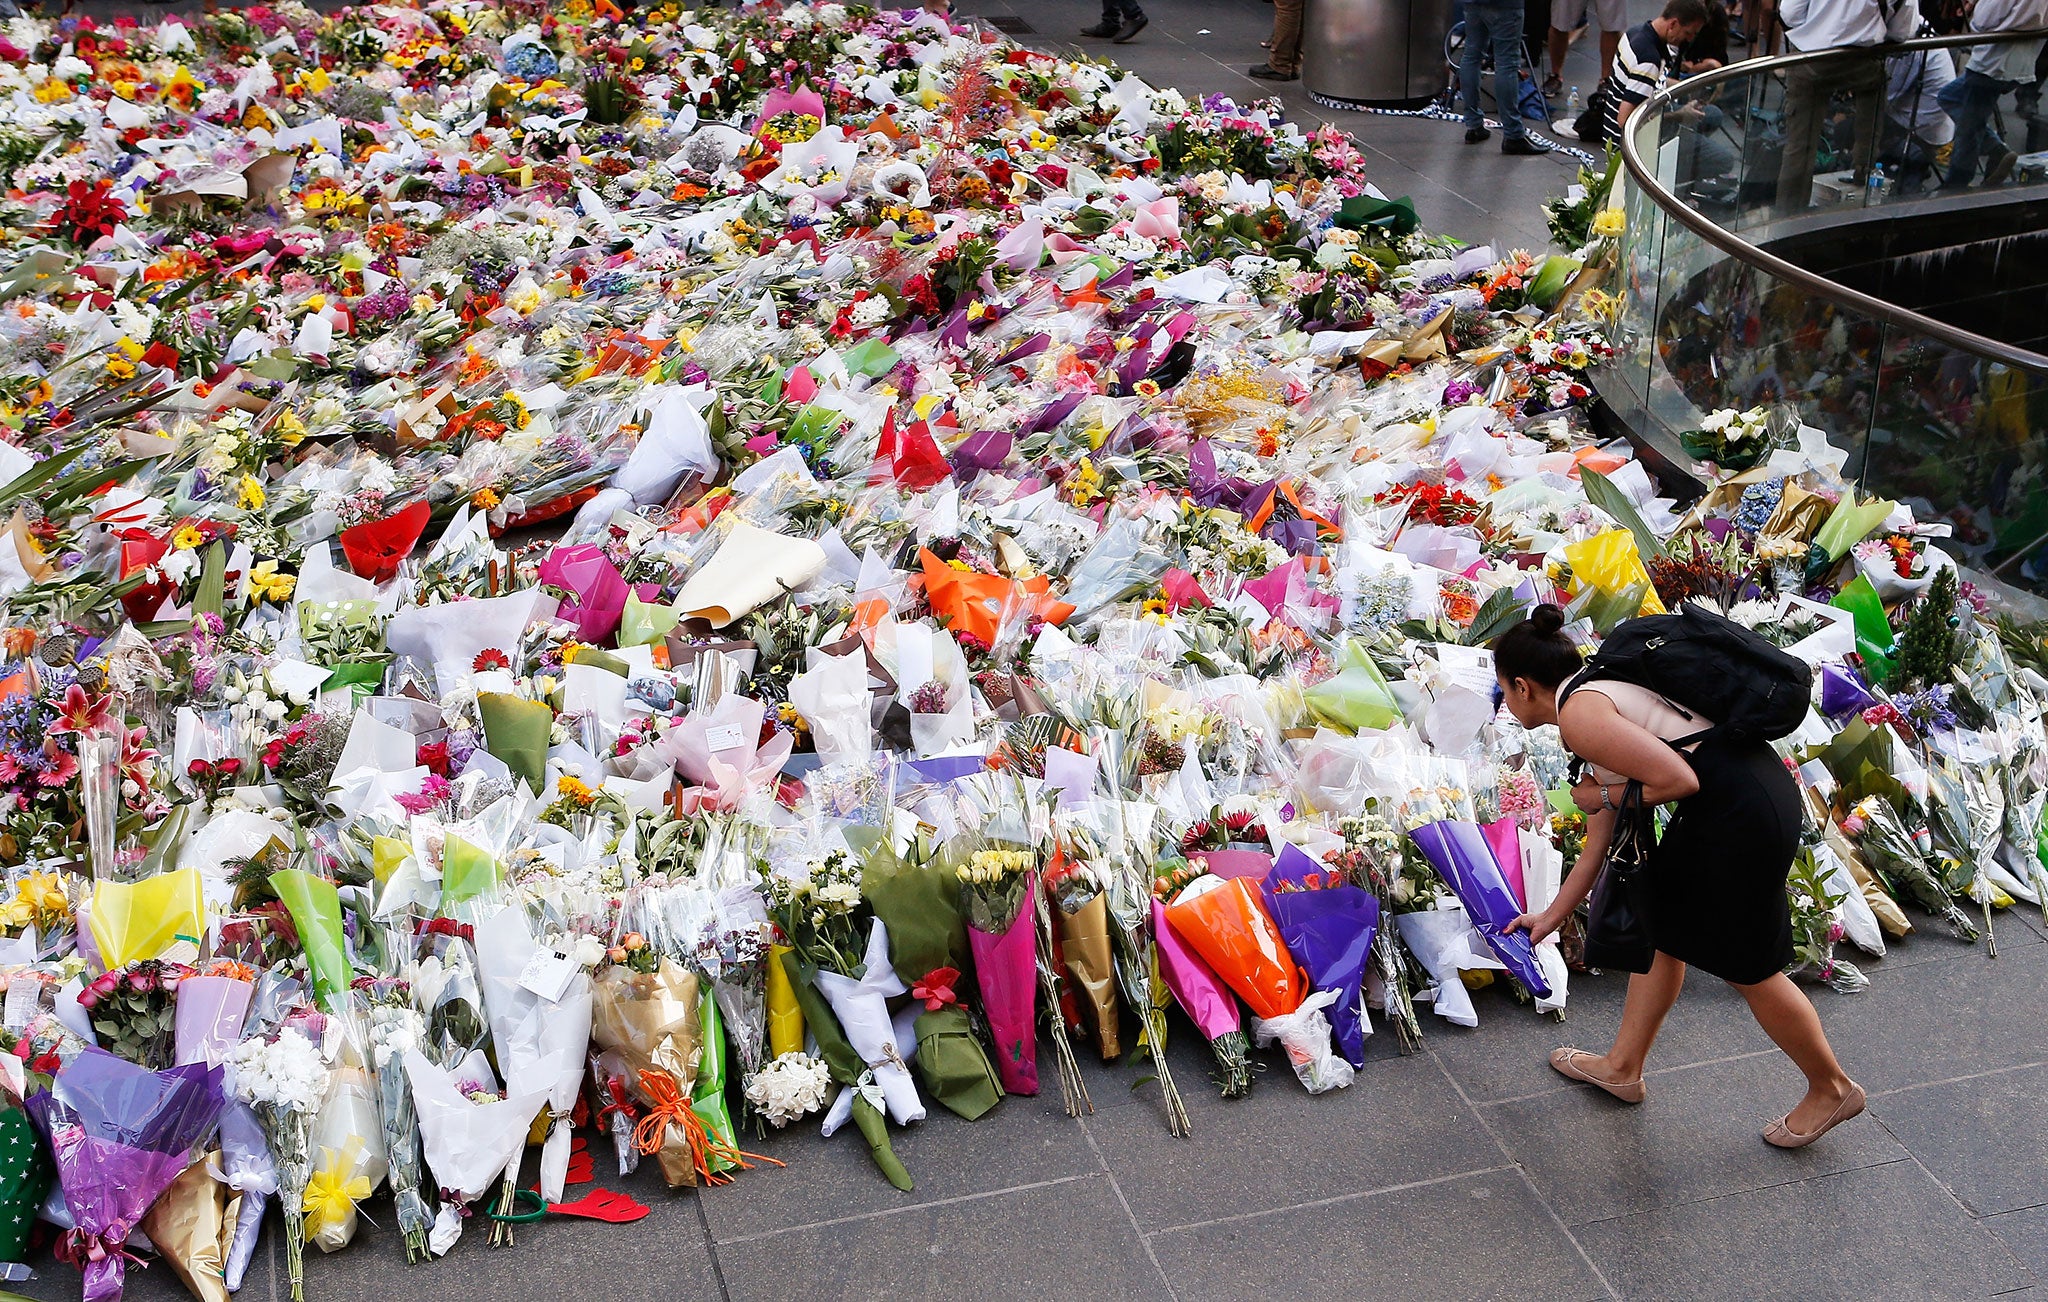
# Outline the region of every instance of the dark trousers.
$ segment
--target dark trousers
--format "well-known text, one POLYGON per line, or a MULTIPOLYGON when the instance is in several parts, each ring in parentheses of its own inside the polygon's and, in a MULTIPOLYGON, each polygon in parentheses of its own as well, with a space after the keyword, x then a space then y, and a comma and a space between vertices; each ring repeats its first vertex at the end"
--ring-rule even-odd
POLYGON ((1136 0, 1103 0, 1102 19, 1104 24, 1120 26, 1129 20, 1144 17, 1142 7, 1136 0))
POLYGON ((1953 120, 1956 132, 1950 166, 1942 189, 1961 189, 1974 181, 1981 159, 1987 163, 1997 160, 2006 150, 2005 142, 1991 126, 1991 120, 2003 95, 2018 84, 1988 76, 1975 70, 1967 69, 1938 93, 1937 101, 1953 120))
POLYGON ((1884 103, 1884 65, 1879 59, 1794 65, 1785 72, 1785 131, 1775 206, 1783 214, 1801 213, 1811 204, 1812 182, 1822 127, 1837 92, 1851 95, 1854 108, 1853 174, 1860 180, 1867 176, 1875 154, 1878 126, 1884 103))
POLYGON ((1519 110, 1521 45, 1524 10, 1521 4, 1480 3, 1470 0, 1464 6, 1464 42, 1460 53, 1459 78, 1464 120, 1468 128, 1484 125, 1480 107, 1480 84, 1483 54, 1489 49, 1493 55, 1496 105, 1504 136, 1512 138, 1526 134, 1519 110))

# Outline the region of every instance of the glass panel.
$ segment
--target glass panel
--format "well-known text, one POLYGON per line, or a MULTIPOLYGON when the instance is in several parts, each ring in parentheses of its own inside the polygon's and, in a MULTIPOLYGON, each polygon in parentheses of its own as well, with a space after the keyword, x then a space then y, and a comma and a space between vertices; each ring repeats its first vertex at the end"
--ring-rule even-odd
MULTIPOLYGON (((1825 287, 1764 271, 1752 255, 1721 250, 1671 213, 1645 187, 1631 185, 1617 292, 1616 360, 1600 378, 1601 392, 1644 440, 1676 455, 1676 437, 1713 409, 1785 402, 1850 455, 1845 469, 1872 493, 1914 502, 1918 515, 1951 522, 1957 551, 2005 581, 2048 591, 2048 362, 1992 361, 1999 349, 2047 351, 2048 329, 2031 306, 2048 285, 2038 207, 2048 192, 2048 128, 2037 87, 1993 88, 1975 105, 1935 100, 1969 52, 1916 44, 1685 84, 1630 118, 1638 164, 1682 205, 1747 241, 1844 276, 1860 288, 1965 331, 1977 329, 2009 342, 1955 343, 1845 304, 1825 287), (1976 142, 1973 150, 1940 149, 1944 129, 1976 142)), ((2011 43, 2030 65, 2036 46, 2011 43)))

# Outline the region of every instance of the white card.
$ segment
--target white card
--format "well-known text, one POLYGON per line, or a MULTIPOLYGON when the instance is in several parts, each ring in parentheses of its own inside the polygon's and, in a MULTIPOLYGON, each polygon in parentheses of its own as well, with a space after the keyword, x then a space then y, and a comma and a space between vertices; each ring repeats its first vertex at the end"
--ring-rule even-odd
POLYGON ((550 1002, 560 999, 577 972, 577 965, 570 960, 547 949, 535 949, 520 972, 519 985, 550 1002))
POLYGON ((715 754, 740 748, 746 737, 739 726, 727 724, 707 727, 705 731, 706 748, 709 752, 715 754))

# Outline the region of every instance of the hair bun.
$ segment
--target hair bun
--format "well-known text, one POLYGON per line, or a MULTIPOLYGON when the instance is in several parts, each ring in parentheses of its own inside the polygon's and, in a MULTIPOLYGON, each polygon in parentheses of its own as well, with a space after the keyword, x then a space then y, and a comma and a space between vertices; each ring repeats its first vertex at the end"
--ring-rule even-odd
POLYGON ((1529 616, 1528 621, 1536 633, 1546 636, 1559 634, 1565 623, 1564 611, 1555 604, 1546 603, 1537 605, 1529 616))

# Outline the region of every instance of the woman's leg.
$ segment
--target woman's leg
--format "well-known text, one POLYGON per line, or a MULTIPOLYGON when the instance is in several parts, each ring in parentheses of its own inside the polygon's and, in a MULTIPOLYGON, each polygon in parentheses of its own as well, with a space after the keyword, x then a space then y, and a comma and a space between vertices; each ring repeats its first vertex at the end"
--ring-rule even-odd
POLYGON ((1780 972, 1760 983, 1734 986, 1746 1000, 1758 1023, 1808 1078, 1808 1093, 1787 1117, 1787 1125, 1797 1133, 1809 1133, 1822 1124, 1847 1094, 1851 1084, 1829 1046, 1817 1014, 1808 998, 1789 977, 1780 972))
POLYGON ((1650 972, 1631 976, 1620 1026, 1612 1047, 1605 1055, 1586 1054, 1579 1064, 1590 1075, 1613 1084, 1630 1084, 1641 1079, 1647 1055, 1666 1015, 1679 997, 1686 971, 1686 964, 1660 951, 1656 954, 1650 972))
POLYGON ((1617 1083, 1640 1080, 1648 1054, 1664 1019, 1679 997, 1687 969, 1685 964, 1661 951, 1656 954, 1649 973, 1631 975, 1622 1020, 1612 1047, 1593 1071, 1617 1083))

